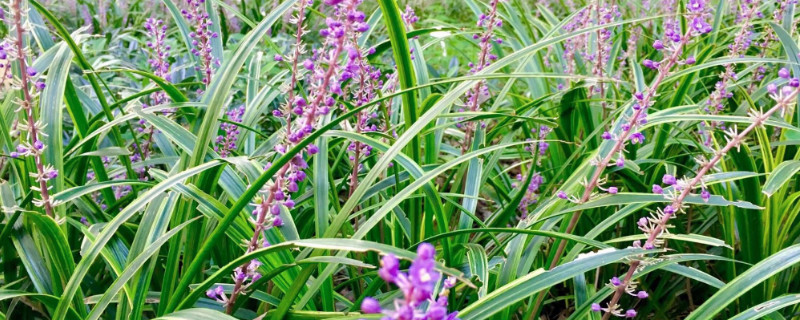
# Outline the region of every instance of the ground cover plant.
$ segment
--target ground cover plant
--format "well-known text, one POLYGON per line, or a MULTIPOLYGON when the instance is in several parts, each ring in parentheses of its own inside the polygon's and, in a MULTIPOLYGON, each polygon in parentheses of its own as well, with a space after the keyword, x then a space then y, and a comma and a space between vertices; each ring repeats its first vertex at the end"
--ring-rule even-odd
POLYGON ((800 319, 800 111, 800 51, 795 0, 534 1, 516 0, 124 0, 3 0, 0 14, 0 319, 395 319, 399 320, 510 319, 800 319))

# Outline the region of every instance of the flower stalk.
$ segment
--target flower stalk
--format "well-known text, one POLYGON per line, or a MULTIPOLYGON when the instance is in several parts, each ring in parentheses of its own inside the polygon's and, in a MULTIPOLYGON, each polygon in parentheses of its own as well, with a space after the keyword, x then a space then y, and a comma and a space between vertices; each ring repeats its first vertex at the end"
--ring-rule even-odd
MULTIPOLYGON (((497 14, 497 7, 500 0, 490 0, 490 8, 487 14, 481 15, 477 25, 486 27, 484 32, 480 35, 475 35, 476 39, 480 39, 480 51, 477 65, 470 63, 471 73, 476 73, 482 70, 491 63, 490 61, 496 60, 497 56, 489 53, 492 47, 493 33, 494 27, 502 27, 502 21, 497 14)), ((469 106, 469 111, 474 112, 478 111, 481 103, 489 96, 488 89, 485 81, 479 80, 471 90, 467 92, 467 98, 469 106)), ((468 121, 465 125, 465 137, 463 143, 461 144, 462 154, 466 153, 471 147, 473 136, 476 129, 476 123, 468 121)), ((498 38, 494 41, 500 43, 503 41, 498 38)))
MULTIPOLYGON (((705 22, 704 17, 707 13, 703 0, 690 0, 688 20, 693 22, 682 35, 673 28, 667 28, 666 35, 667 44, 657 39, 653 44, 654 49, 665 52, 665 57, 660 61, 644 60, 643 65, 648 68, 657 70, 658 74, 650 86, 643 91, 634 94, 633 114, 620 126, 621 132, 617 133, 604 132, 602 136, 603 140, 613 140, 614 144, 610 152, 602 158, 593 160, 592 163, 596 168, 588 182, 584 182, 584 191, 581 197, 569 196, 563 191, 559 191, 557 197, 568 200, 578 204, 585 203, 590 200, 595 191, 603 182, 601 176, 614 158, 616 166, 624 166, 624 149, 627 142, 635 144, 643 143, 645 139, 644 134, 635 130, 638 126, 646 124, 646 110, 654 104, 653 100, 656 96, 658 88, 674 66, 678 64, 693 64, 695 59, 691 56, 681 60, 684 48, 693 37, 701 35, 711 31, 711 27, 705 22)), ((566 241, 556 240, 558 245, 548 269, 556 267, 566 247, 566 241)), ((570 219, 565 232, 570 234, 577 225, 583 211, 575 211, 570 219)), ((538 310, 544 298, 544 294, 539 294, 534 309, 538 310)), ((617 188, 605 188, 606 192, 613 194, 617 192, 617 188)))
MULTIPOLYGON (((751 41, 750 36, 752 33, 751 26, 751 22, 756 13, 760 3, 756 1, 751 0, 747 8, 741 10, 740 20, 741 27, 734 39, 734 43, 729 46, 729 57, 734 58, 741 56, 747 49, 750 45, 751 41)), ((728 91, 727 88, 731 80, 736 80, 737 76, 734 69, 735 63, 729 63, 724 65, 724 70, 720 76, 720 80, 715 85, 715 89, 710 95, 706 103, 705 112, 711 114, 716 114, 720 112, 724 109, 724 100, 733 96, 733 93, 728 91)), ((705 136, 704 143, 706 146, 710 146, 712 137, 711 131, 718 127, 724 128, 723 122, 711 122, 711 128, 705 136)))
MULTIPOLYGON (((53 167, 44 165, 43 153, 45 146, 40 136, 46 136, 41 130, 45 127, 42 123, 36 120, 34 114, 34 99, 29 86, 32 78, 39 73, 27 64, 26 58, 28 53, 24 43, 24 36, 26 29, 22 4, 22 0, 12 0, 10 8, 13 21, 13 28, 16 35, 14 42, 15 49, 10 53, 16 58, 21 70, 20 74, 19 85, 23 95, 23 99, 19 101, 19 110, 24 111, 26 118, 26 123, 19 123, 18 127, 19 131, 27 131, 27 141, 17 146, 17 150, 11 154, 12 157, 25 156, 33 156, 37 172, 32 174, 39 186, 30 188, 40 193, 41 198, 33 201, 36 206, 43 207, 48 217, 55 217, 47 183, 51 179, 57 177, 58 173, 53 167)), ((44 89, 44 82, 37 81, 34 86, 40 91, 44 89)))
MULTIPOLYGON (((697 186, 703 186, 703 178, 733 147, 738 149, 749 133, 761 126, 775 113, 779 111, 785 113, 792 105, 800 92, 800 85, 786 85, 778 92, 770 94, 777 104, 765 112, 751 110, 749 114, 752 121, 744 130, 738 132, 735 126, 727 131, 727 143, 723 148, 716 152, 710 160, 699 160, 701 167, 694 178, 677 180, 670 176, 665 176, 665 181, 673 185, 673 193, 664 196, 672 199, 671 203, 649 218, 640 218, 639 227, 648 236, 643 246, 638 242, 634 242, 634 247, 642 247, 648 250, 657 249, 666 242, 660 236, 668 232, 669 222, 678 213, 683 212, 685 207, 684 201, 697 186)), ((635 284, 632 280, 633 275, 642 264, 643 260, 633 260, 622 281, 617 284, 611 283, 614 287, 614 294, 604 310, 603 320, 607 320, 612 314, 621 316, 618 304, 623 293, 630 293, 635 291, 635 284)), ((700 197, 707 201, 710 196, 704 187, 700 197)))
MULTIPOLYGON (((761 38, 764 39, 756 44, 759 50, 758 58, 765 58, 770 45, 777 39, 773 29, 768 27, 765 31, 766 34, 761 38)), ((773 12, 773 22, 777 24, 781 23, 784 14, 789 5, 797 2, 797 0, 782 0, 776 4, 776 8, 773 12)), ((757 87, 757 82, 761 81, 767 71, 766 67, 760 66, 754 71, 753 78, 755 81, 751 83, 748 89, 749 94, 753 92, 757 87)))
MULTIPOLYGON (((340 54, 345 51, 346 40, 354 32, 362 32, 368 29, 363 12, 356 10, 362 0, 326 0, 325 4, 334 7, 335 18, 326 19, 327 28, 321 30, 319 34, 326 38, 323 46, 316 53, 325 64, 314 63, 310 68, 312 75, 310 104, 301 97, 295 95, 293 112, 299 117, 298 121, 304 124, 291 133, 287 132, 285 138, 288 144, 295 144, 312 132, 317 124, 317 116, 327 114, 336 102, 332 94, 342 95, 341 83, 342 71, 339 65, 340 54)), ((254 202, 255 230, 253 236, 247 243, 246 251, 250 252, 269 245, 263 232, 272 227, 281 227, 283 223, 280 217, 281 205, 291 210, 295 204, 290 195, 298 191, 298 182, 302 182, 306 177, 304 170, 309 166, 301 153, 297 155, 277 172, 273 181, 267 184, 260 197, 254 202)), ((257 260, 251 260, 236 269, 233 276, 235 283, 230 297, 226 296, 220 288, 209 290, 207 295, 223 303, 228 314, 233 312, 237 298, 262 276, 257 270, 261 263, 257 260)), ((320 151, 315 145, 309 145, 306 149, 306 155, 311 156, 320 151)), ((279 154, 284 154, 289 148, 283 144, 277 144, 274 150, 279 154)), ((306 3, 299 1, 297 10, 305 10, 306 3)), ((287 88, 290 93, 294 88, 287 88)), ((299 79, 293 76, 295 82, 299 79)))
MULTIPOLYGON (((188 9, 182 10, 182 14, 193 26, 193 31, 188 35, 193 39, 191 53, 200 59, 200 65, 195 68, 202 75, 201 80, 206 88, 211 83, 211 79, 214 68, 220 65, 219 57, 214 57, 212 52, 211 39, 216 38, 219 36, 216 32, 212 32, 209 27, 213 24, 205 8, 205 0, 187 0, 188 9)), ((202 94, 202 91, 197 92, 202 94)))
MULTIPOLYGON (((644 93, 638 93, 635 95, 638 102, 634 102, 640 107, 634 107, 634 112, 628 119, 627 123, 623 125, 621 133, 616 137, 612 134, 608 132, 604 133, 604 138, 615 141, 611 151, 605 157, 594 161, 594 165, 597 167, 588 182, 584 184, 585 188, 583 193, 580 199, 573 199, 573 201, 579 204, 588 202, 601 181, 601 176, 614 158, 618 158, 615 162, 624 164, 624 157, 623 153, 625 145, 629 141, 634 142, 631 138, 642 139, 639 132, 634 132, 634 129, 645 121, 644 117, 646 109, 653 104, 653 99, 656 95, 656 91, 660 84, 665 79, 672 67, 680 62, 679 58, 683 48, 688 42, 693 31, 690 29, 681 37, 671 55, 658 65, 658 75, 651 85, 646 89, 644 93)), ((576 226, 582 211, 577 211, 572 216, 565 232, 570 233, 576 226)), ((555 257, 550 266, 551 269, 556 266, 566 244, 564 241, 560 241, 555 257)))

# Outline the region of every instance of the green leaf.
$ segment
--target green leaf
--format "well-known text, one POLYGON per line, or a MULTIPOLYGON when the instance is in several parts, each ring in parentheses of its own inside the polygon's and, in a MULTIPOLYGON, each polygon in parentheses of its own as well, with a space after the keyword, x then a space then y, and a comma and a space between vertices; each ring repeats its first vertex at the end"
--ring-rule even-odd
MULTIPOLYGON (((666 239, 690 242, 711 246, 724 247, 731 249, 733 249, 722 240, 707 236, 696 234, 676 234, 671 233, 665 234, 659 237, 666 239)), ((606 241, 606 243, 620 243, 631 242, 637 240, 643 240, 647 239, 647 235, 643 234, 635 235, 615 238, 611 240, 606 241)))
POLYGON ((155 318, 155 320, 238 320, 233 317, 218 311, 205 308, 193 308, 191 309, 181 310, 176 312, 165 315, 161 317, 155 318))
POLYGON ((750 320, 759 319, 767 316, 771 313, 786 307, 800 303, 800 294, 795 294, 793 295, 785 295, 765 302, 748 309, 729 319, 732 320, 750 320))
POLYGON ((641 254, 646 251, 639 249, 624 249, 597 253, 559 266, 548 271, 539 269, 504 286, 493 291, 485 297, 471 304, 459 312, 459 317, 464 320, 485 319, 497 312, 542 290, 553 286, 578 274, 612 263, 620 261, 625 258, 641 254))
POLYGON ((91 320, 98 320, 102 315, 102 313, 118 292, 122 289, 126 282, 139 272, 141 267, 155 254, 157 253, 162 245, 179 231, 191 223, 197 221, 197 218, 185 222, 177 226, 151 243, 134 259, 127 265, 125 269, 110 286, 106 288, 104 293, 86 319, 91 320))
MULTIPOLYGON (((398 82, 401 89, 408 89, 416 86, 416 78, 410 52, 409 45, 404 23, 400 11, 395 1, 387 0, 378 0, 389 36, 395 63, 397 68, 398 82)), ((407 91, 402 95, 404 124, 407 132, 411 127, 418 119, 418 111, 416 95, 414 91, 407 91)), ((420 145, 418 137, 414 137, 406 151, 415 162, 420 163, 420 145)), ((416 221, 412 217, 412 222, 416 221)))
MULTIPOLYGON (((207 238, 198 254, 189 266, 185 274, 181 279, 179 285, 176 287, 175 296, 182 296, 187 289, 192 276, 200 271, 205 259, 225 234, 226 229, 232 224, 239 214, 250 202, 255 195, 271 178, 281 167, 287 163, 297 154, 303 150, 310 143, 342 121, 351 118, 359 112, 371 106, 373 104, 366 104, 348 112, 333 120, 326 125, 313 132, 307 137, 301 141, 285 154, 273 162, 272 166, 261 174, 258 178, 254 180, 236 202, 218 223, 216 227, 207 238)), ((177 299, 171 299, 167 308, 168 312, 173 310, 177 305, 177 299)))
POLYGON ((469 243, 464 245, 467 249, 467 257, 471 275, 476 276, 480 282, 479 284, 478 297, 480 299, 486 296, 488 292, 489 268, 487 255, 483 247, 477 244, 469 243))
MULTIPOLYGON (((55 308, 59 300, 59 297, 51 295, 34 293, 16 290, 0 289, 0 301, 4 300, 13 299, 18 299, 22 298, 31 299, 39 302, 45 305, 49 308, 55 308)), ((68 319, 81 319, 79 315, 71 308, 67 318, 68 319)))
MULTIPOLYGON (((384 254, 390 253, 402 259, 408 260, 412 260, 417 256, 414 253, 388 245, 360 240, 334 238, 328 239, 320 238, 322 239, 309 239, 286 242, 275 244, 265 248, 259 249, 238 257, 234 260, 223 266, 199 285, 193 288, 187 297, 181 301, 178 307, 189 306, 201 296, 205 290, 209 288, 219 279, 229 276, 232 271, 246 261, 296 247, 303 247, 330 250, 340 250, 348 252, 363 252, 372 251, 384 254)), ((442 266, 440 263, 437 263, 436 269, 446 274, 456 277, 468 284, 470 284, 468 280, 464 279, 460 271, 442 266)), ((330 257, 324 258, 316 257, 312 257, 310 261, 331 263, 332 266, 342 262, 350 262, 350 260, 337 257, 330 257)))
MULTIPOLYGON (((162 0, 163 5, 167 8, 172 18, 171 21, 175 23, 178 28, 183 43, 186 48, 192 48, 192 37, 189 35, 192 31, 185 19, 180 10, 173 1, 169 0, 162 0)), ((196 65, 198 62, 198 58, 194 55, 188 55, 196 65)))
POLYGON ((166 93, 170 98, 170 99, 176 103, 188 102, 189 100, 176 86, 162 78, 157 76, 152 73, 139 70, 131 69, 112 69, 108 70, 101 70, 97 72, 124 72, 131 73, 146 77, 152 81, 166 93))
MULTIPOLYGON (((639 203, 667 203, 672 202, 663 195, 639 193, 632 193, 623 192, 612 195, 605 195, 594 199, 582 204, 565 209, 556 214, 562 214, 594 208, 628 204, 639 203)), ((698 195, 692 195, 686 197, 684 202, 690 204, 695 204, 715 206, 732 206, 749 209, 764 209, 747 201, 729 201, 721 196, 714 195, 706 202, 698 195)))
POLYGON ((95 156, 99 157, 106 156, 131 155, 130 151, 126 148, 120 147, 109 147, 105 148, 80 154, 79 156, 95 156))
POLYGON ((775 193, 791 179, 796 176, 797 172, 800 171, 800 161, 796 160, 789 160, 779 164, 769 175, 764 184, 762 191, 768 197, 772 196, 775 193))
MULTIPOLYGON (((73 55, 67 46, 62 44, 58 46, 58 50, 49 69, 45 88, 41 94, 39 103, 41 111, 41 115, 40 120, 45 127, 41 131, 45 134, 44 143, 47 147, 44 151, 44 159, 45 163, 53 166, 59 173, 64 173, 63 138, 63 125, 64 121, 63 117, 64 93, 70 65, 73 55)), ((64 175, 60 174, 54 180, 53 187, 51 192, 57 192, 64 189, 64 175)), ((58 216, 63 216, 65 211, 59 210, 58 216)))
POLYGON ((52 196, 53 201, 56 202, 56 206, 76 199, 80 197, 108 187, 129 185, 134 186, 150 186, 150 183, 137 180, 111 180, 108 181, 74 187, 63 191, 52 196))
POLYGON ((168 179, 154 186, 148 191, 142 194, 121 211, 108 223, 97 237, 92 246, 85 251, 82 258, 71 275, 57 308, 53 314, 53 318, 59 319, 64 317, 69 307, 69 302, 79 289, 82 281, 88 272, 95 259, 100 253, 102 249, 114 235, 118 228, 152 200, 161 193, 190 177, 203 171, 215 167, 221 163, 214 161, 175 174, 168 179))
POLYGON ((186 164, 185 168, 197 166, 205 160, 205 156, 212 138, 218 134, 218 120, 229 96, 229 91, 238 77, 241 68, 255 47, 263 38, 275 22, 280 19, 287 10, 292 7, 297 0, 287 0, 271 10, 269 15, 243 38, 231 56, 216 72, 208 89, 204 94, 202 102, 208 106, 197 133, 197 142, 194 147, 190 161, 186 164))
POLYGON ((743 273, 738 276, 718 291, 690 314, 686 320, 711 319, 718 315, 727 306, 756 286, 779 272, 791 267, 800 261, 800 243, 786 248, 772 255, 756 264, 743 273))

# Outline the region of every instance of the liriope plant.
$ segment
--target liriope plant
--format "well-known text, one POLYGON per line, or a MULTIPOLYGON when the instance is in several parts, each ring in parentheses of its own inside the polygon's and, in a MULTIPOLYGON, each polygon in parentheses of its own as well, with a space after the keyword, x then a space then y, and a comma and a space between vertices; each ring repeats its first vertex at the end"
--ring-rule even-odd
POLYGON ((17 319, 605 319, 613 318, 710 319, 794 318, 800 310, 799 226, 800 116, 796 113, 800 70, 795 0, 546 1, 480 0, 451 1, 345 0, 216 1, 200 0, 91 1, 7 0, 0 7, 0 201, 3 211, 0 221, 0 318, 17 319))

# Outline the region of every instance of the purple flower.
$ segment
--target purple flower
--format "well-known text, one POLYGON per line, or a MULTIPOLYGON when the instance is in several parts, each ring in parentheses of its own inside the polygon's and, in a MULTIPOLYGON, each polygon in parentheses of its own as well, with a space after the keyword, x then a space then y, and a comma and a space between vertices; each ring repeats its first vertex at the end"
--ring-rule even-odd
POLYGON ((663 188, 660 186, 656 184, 655 183, 652 187, 652 192, 656 194, 663 194, 663 188))
MULTIPOLYGON (((295 98, 294 105, 298 107, 302 108, 307 106, 307 103, 305 99, 299 96, 295 98)), ((302 113, 301 111, 300 113, 302 113)))
POLYGON ((223 300, 225 295, 224 290, 222 286, 217 286, 216 288, 212 288, 206 291, 206 295, 211 299, 219 301, 223 300))
POLYGON ((642 290, 643 291, 639 291, 636 296, 640 299, 645 299, 649 297, 649 296, 647 292, 642 290))
POLYGON ((713 29, 712 28, 704 19, 700 17, 695 17, 697 18, 694 18, 691 25, 694 30, 701 34, 704 34, 709 32, 713 29))
POLYGON ((273 61, 279 62, 283 61, 283 56, 282 56, 279 54, 275 54, 273 58, 275 60, 273 61))
POLYGON ((405 11, 402 15, 402 18, 406 26, 411 26, 419 20, 418 16, 415 13, 413 9, 408 5, 406 5, 405 11))
POLYGON ((378 272, 380 277, 387 282, 393 283, 398 275, 399 273, 399 261, 394 255, 390 254, 385 256, 381 260, 381 267, 378 272))
POLYGON ((790 75, 790 71, 786 68, 781 68, 778 73, 778 76, 785 79, 789 79, 790 75))
POLYGON ((567 199, 568 197, 568 196, 564 191, 560 191, 557 193, 557 197, 563 199, 567 199))
POLYGON ((619 286, 623 283, 621 281, 618 277, 614 276, 616 277, 612 277, 610 281, 613 286, 619 286))
POLYGON ((27 70, 27 75, 31 77, 33 77, 37 75, 38 73, 36 69, 32 67, 28 66, 26 70, 27 70))
MULTIPOLYGON (((167 81, 171 81, 169 57, 170 46, 165 43, 167 39, 167 27, 162 20, 157 20, 153 18, 149 18, 144 22, 144 27, 149 40, 146 44, 146 48, 148 55, 148 64, 154 75, 162 78, 167 81)), ((134 149, 134 156, 131 160, 139 160, 135 162, 144 162, 152 152, 152 140, 155 129, 143 119, 141 119, 137 131, 144 134, 144 143, 134 149)), ((142 103, 142 109, 152 106, 162 105, 171 102, 169 97, 164 91, 160 90, 149 95, 149 105, 146 103, 142 103)), ((143 166, 138 171, 141 179, 146 179, 146 172, 149 166, 143 166)), ((174 113, 175 109, 170 108, 163 111, 166 116, 174 113)))
POLYGON ((655 70, 659 68, 660 67, 660 63, 659 62, 648 59, 645 59, 643 62, 643 66, 647 67, 647 68, 655 70))
POLYGON ((313 70, 314 68, 314 62, 310 60, 306 59, 303 63, 303 67, 308 70, 313 70))
POLYGON ((662 183, 669 185, 673 185, 677 183, 677 182, 676 178, 672 175, 668 174, 665 174, 662 178, 662 183))
MULTIPOLYGON (((490 0, 488 12, 481 14, 477 22, 477 25, 484 28, 483 33, 474 35, 474 39, 478 40, 480 49, 476 63, 470 62, 469 67, 469 73, 474 74, 479 72, 492 63, 497 57, 491 53, 492 45, 491 41, 494 37, 494 29, 502 26, 502 21, 497 13, 497 7, 500 0, 490 0)), ((469 111, 475 112, 479 111, 482 103, 490 98, 489 89, 485 81, 479 81, 470 89, 466 93, 465 100, 469 111)), ((461 149, 462 153, 466 153, 471 146, 472 142, 472 137, 476 129, 476 123, 473 121, 469 121, 463 124, 465 131, 465 136, 461 145, 461 149)))
POLYGON ((602 139, 607 140, 611 140, 613 138, 610 132, 606 131, 601 135, 601 137, 602 139))
POLYGON ((418 257, 421 259, 426 260, 430 260, 434 258, 435 256, 435 249, 431 244, 427 243, 423 243, 419 246, 418 251, 418 257))
POLYGON ((456 284, 457 279, 456 278, 451 276, 452 277, 447 277, 444 282, 443 286, 448 289, 451 288, 453 288, 456 284))
POLYGON ((634 309, 628 309, 625 313, 625 317, 629 318, 633 318, 636 317, 637 313, 634 309))
POLYGON ((656 40, 652 45, 655 50, 660 50, 664 49, 664 46, 661 40, 656 40))
POLYGON ((705 201, 703 202, 708 202, 710 198, 711 195, 709 191, 705 189, 703 189, 701 193, 701 198, 705 201))
POLYGON ((639 144, 644 143, 645 139, 645 138, 644 134, 640 132, 637 132, 632 134, 631 135, 629 139, 630 139, 631 143, 635 144, 639 144))
POLYGON ((413 262, 408 272, 408 278, 414 291, 412 295, 412 301, 419 303, 430 298, 435 284, 439 280, 440 274, 434 269, 435 265, 434 255, 435 253, 433 246, 427 243, 422 243, 418 249, 418 257, 413 262))
POLYGON ((685 63, 689 65, 692 65, 696 63, 696 60, 694 56, 690 56, 686 58, 685 63))
POLYGON ((361 311, 366 314, 373 314, 382 312, 382 309, 379 302, 375 299, 371 297, 367 297, 365 298, 364 298, 361 304, 361 311))
POLYGON ((617 194, 618 192, 618 188, 616 187, 609 187, 608 189, 608 193, 611 194, 617 194))
POLYGON ((705 8, 705 1, 703 0, 690 0, 688 5, 688 9, 691 11, 696 12, 700 12, 704 10, 705 8))
POLYGON ((234 123, 225 122, 219 125, 222 130, 223 130, 224 134, 216 137, 214 150, 220 153, 220 157, 224 158, 229 156, 231 152, 237 149, 237 142, 240 132, 239 127, 235 124, 241 122, 245 111, 245 106, 241 105, 226 112, 229 121, 234 123))
POLYGON ((209 30, 212 22, 208 14, 205 10, 205 0, 187 0, 188 10, 183 10, 182 13, 192 26, 193 30, 189 35, 193 39, 191 53, 199 58, 201 64, 194 69, 199 72, 199 77, 206 87, 211 83, 211 77, 215 66, 220 64, 219 58, 212 55, 211 39, 218 37, 218 34, 209 30))
POLYGON ((773 83, 771 83, 767 85, 767 91, 771 94, 776 94, 777 92, 777 85, 773 83))
POLYGON ((592 303, 591 306, 591 311, 597 312, 601 311, 601 307, 600 304, 596 303, 592 303))
MULTIPOLYGON (((442 291, 436 296, 433 291, 442 276, 435 268, 435 248, 427 243, 421 243, 417 250, 417 257, 413 260, 407 273, 400 272, 398 259, 390 254, 383 257, 381 261, 381 267, 378 271, 379 276, 387 282, 395 284, 403 294, 403 298, 394 301, 395 311, 383 311, 387 316, 382 319, 408 320, 417 319, 427 319, 456 320, 457 313, 447 313, 447 295, 449 291, 455 284, 454 279, 447 279, 442 286, 442 291), (429 301, 427 309, 422 308, 425 301, 429 301)), ((374 299, 369 302, 365 299, 362 303, 362 313, 375 313, 382 312, 379 303, 374 299)))

